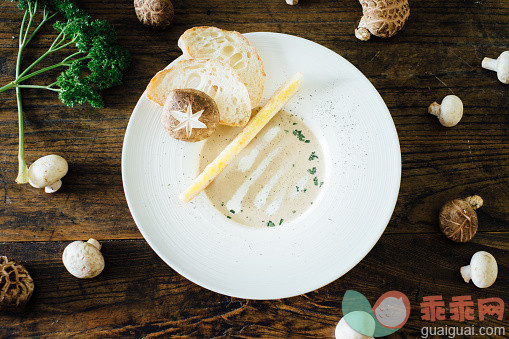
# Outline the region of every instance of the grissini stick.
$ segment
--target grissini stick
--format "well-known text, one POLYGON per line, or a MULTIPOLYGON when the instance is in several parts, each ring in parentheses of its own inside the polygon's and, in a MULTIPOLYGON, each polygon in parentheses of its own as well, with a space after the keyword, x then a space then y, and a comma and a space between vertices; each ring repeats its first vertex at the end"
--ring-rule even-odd
POLYGON ((230 163, 232 159, 242 151, 260 131, 282 108, 298 91, 301 88, 303 75, 299 72, 281 86, 262 109, 256 114, 236 137, 203 171, 184 192, 180 194, 179 199, 186 203, 190 201, 210 184, 221 171, 230 163))

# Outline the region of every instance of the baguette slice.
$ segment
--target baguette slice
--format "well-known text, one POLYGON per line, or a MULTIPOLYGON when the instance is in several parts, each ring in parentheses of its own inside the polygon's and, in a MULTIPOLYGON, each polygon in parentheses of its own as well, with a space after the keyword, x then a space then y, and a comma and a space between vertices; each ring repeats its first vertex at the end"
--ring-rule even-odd
POLYGON ((178 62, 169 69, 158 72, 150 82, 147 88, 147 95, 149 99, 163 106, 169 91, 176 89, 184 89, 189 88, 199 90, 207 94, 214 99, 218 107, 220 115, 220 123, 232 126, 245 126, 249 120, 251 115, 251 107, 249 95, 246 87, 242 82, 236 72, 229 66, 217 60, 199 59, 191 59, 178 62))
POLYGON ((230 31, 224 30, 214 27, 196 27, 186 30, 183 35, 179 38, 178 44, 186 58, 196 58, 217 59, 234 68, 248 89, 252 108, 256 107, 261 100, 264 88, 265 80, 265 75, 263 63, 256 50, 243 35, 235 31, 230 31))

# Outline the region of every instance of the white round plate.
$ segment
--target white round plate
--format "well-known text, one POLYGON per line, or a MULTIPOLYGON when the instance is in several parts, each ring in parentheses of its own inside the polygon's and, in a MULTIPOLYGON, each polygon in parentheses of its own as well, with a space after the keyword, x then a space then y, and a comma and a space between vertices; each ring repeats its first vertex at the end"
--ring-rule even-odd
POLYGON ((134 109, 127 128, 123 147, 122 162, 123 185, 130 210, 139 229, 154 251, 177 272, 195 283, 213 291, 231 296, 252 299, 273 299, 289 297, 315 290, 339 278, 362 260, 379 239, 389 221, 397 200, 401 174, 401 157, 397 133, 389 112, 380 95, 362 73, 346 60, 329 49, 305 39, 283 34, 259 32, 244 34, 258 51, 264 63, 267 76, 263 104, 281 84, 297 72, 303 73, 304 85, 298 94, 285 107, 304 120, 318 138, 325 155, 325 169, 324 184, 318 198, 308 211, 294 221, 273 228, 253 228, 233 222, 217 211, 203 192, 190 203, 183 204, 177 197, 198 174, 198 153, 202 144, 181 142, 171 138, 160 125, 160 107, 149 100, 144 93, 134 109))

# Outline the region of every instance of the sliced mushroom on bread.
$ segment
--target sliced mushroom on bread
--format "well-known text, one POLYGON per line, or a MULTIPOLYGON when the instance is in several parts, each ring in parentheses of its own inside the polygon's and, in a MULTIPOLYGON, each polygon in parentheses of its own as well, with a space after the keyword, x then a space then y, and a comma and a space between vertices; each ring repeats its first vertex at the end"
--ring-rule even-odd
POLYGON ((220 115, 220 123, 232 126, 245 126, 249 120, 251 115, 251 104, 247 88, 242 82, 236 72, 229 66, 217 60, 199 59, 190 59, 177 62, 171 68, 161 71, 154 76, 147 87, 147 95, 149 99, 163 106, 169 92, 175 89, 184 89, 189 88, 199 90, 209 95, 216 103, 218 107, 220 115))
POLYGON ((265 81, 265 75, 263 63, 256 50, 243 35, 235 31, 230 31, 224 30, 214 27, 195 27, 185 31, 183 35, 179 38, 178 44, 186 58, 197 58, 216 59, 233 67, 247 87, 251 101, 251 107, 256 107, 260 101, 263 93, 265 81))

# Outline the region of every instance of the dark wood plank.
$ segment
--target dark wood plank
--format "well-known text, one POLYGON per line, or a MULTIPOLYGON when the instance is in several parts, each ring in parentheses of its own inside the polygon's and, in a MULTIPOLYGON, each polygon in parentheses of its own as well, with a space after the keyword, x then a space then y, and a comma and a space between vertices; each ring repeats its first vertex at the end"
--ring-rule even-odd
MULTIPOLYGON (((372 304, 384 293, 390 290, 399 290, 409 297, 412 307, 411 316, 406 326, 391 337, 400 338, 415 338, 420 332, 421 327, 435 325, 420 319, 420 304, 423 296, 440 295, 448 302, 454 296, 470 294, 475 301, 479 298, 498 297, 509 301, 507 266, 509 262, 508 242, 509 233, 478 236, 473 243, 453 244, 442 235, 385 235, 363 261, 343 277, 319 290, 289 299, 269 301, 253 301, 227 297, 206 290, 190 282, 165 265, 143 240, 105 241, 102 249, 106 262, 106 268, 100 276, 91 280, 79 280, 68 274, 61 262, 61 253, 67 243, 57 242, 1 243, 1 253, 23 260, 36 282, 36 290, 26 314, 0 317, 0 336, 32 335, 37 336, 97 336, 120 337, 133 336, 166 337, 173 336, 208 337, 287 337, 332 338, 336 323, 342 316, 341 303, 344 292, 349 288, 363 293, 372 304), (495 256, 499 264, 500 275, 496 283, 488 289, 479 289, 462 281, 458 268, 469 262, 470 256, 477 250, 487 250, 495 256)), ((461 326, 506 326, 507 322, 488 317, 482 322, 477 321, 460 323, 461 326)), ((440 325, 458 326, 458 321, 440 321, 440 325)))

